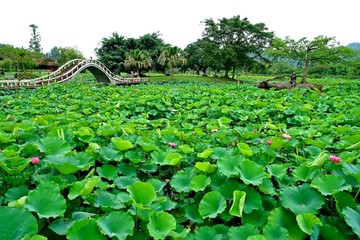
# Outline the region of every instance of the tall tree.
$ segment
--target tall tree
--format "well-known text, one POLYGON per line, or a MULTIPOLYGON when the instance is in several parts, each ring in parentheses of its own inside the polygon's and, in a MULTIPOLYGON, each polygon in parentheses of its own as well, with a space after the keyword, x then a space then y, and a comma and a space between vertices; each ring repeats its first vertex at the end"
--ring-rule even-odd
POLYGON ((303 68, 302 72, 302 78, 301 83, 307 83, 307 77, 309 70, 310 66, 316 66, 316 64, 322 64, 323 67, 337 61, 343 61, 344 57, 348 57, 352 54, 349 48, 344 47, 339 44, 334 37, 328 37, 320 35, 311 40, 304 37, 296 41, 288 37, 283 40, 277 37, 273 42, 272 47, 268 52, 275 59, 287 59, 292 62, 296 65, 303 68))
POLYGON ((84 59, 84 57, 83 55, 78 49, 69 47, 60 47, 59 50, 58 63, 61 65, 71 60, 76 59, 84 59))
POLYGON ((176 66, 179 66, 185 64, 186 60, 185 58, 178 47, 174 46, 175 47, 165 47, 158 58, 158 61, 161 65, 170 67, 171 69, 171 73, 172 81, 174 78, 174 70, 176 66))
POLYGON ((141 75, 141 70, 143 69, 151 66, 152 60, 150 56, 148 51, 144 50, 136 49, 134 50, 129 51, 131 52, 126 53, 126 58, 124 62, 125 67, 130 68, 130 67, 134 67, 136 68, 137 76, 140 77, 141 75))
POLYGON ((125 61, 125 55, 129 50, 126 45, 126 40, 124 36, 120 35, 117 33, 112 33, 112 36, 108 38, 103 38, 100 43, 100 47, 95 49, 96 54, 99 60, 109 68, 109 70, 113 72, 120 73, 122 69, 121 70, 121 65, 122 67, 124 66, 120 64, 125 61))
POLYGON ((41 37, 39 33, 37 32, 38 26, 37 26, 33 24, 29 25, 30 29, 31 27, 31 38, 29 42, 29 49, 34 52, 38 52, 40 53, 42 52, 41 41, 41 37))
POLYGON ((215 45, 218 49, 211 48, 212 52, 208 53, 214 58, 214 61, 219 61, 225 69, 225 77, 229 77, 228 73, 231 69, 234 72, 237 67, 244 67, 251 66, 253 61, 260 61, 262 58, 262 54, 267 47, 269 47, 274 36, 274 32, 269 32, 264 23, 253 24, 246 18, 241 19, 239 15, 229 19, 223 18, 217 22, 212 19, 207 19, 204 21, 205 27, 203 34, 203 39, 211 44, 215 45))

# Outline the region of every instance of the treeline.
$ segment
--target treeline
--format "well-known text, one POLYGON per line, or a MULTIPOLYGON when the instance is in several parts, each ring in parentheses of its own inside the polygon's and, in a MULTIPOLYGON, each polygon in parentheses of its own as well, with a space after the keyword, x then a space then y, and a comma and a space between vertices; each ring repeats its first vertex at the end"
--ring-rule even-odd
MULTIPOLYGON (((218 20, 208 19, 203 20, 204 30, 201 38, 182 49, 164 42, 159 32, 146 34, 138 38, 127 38, 114 32, 110 37, 105 37, 100 41, 99 46, 95 51, 98 60, 105 64, 110 70, 118 74, 122 72, 135 72, 139 75, 143 75, 148 71, 160 72, 173 75, 175 71, 185 72, 190 71, 205 75, 212 74, 232 78, 236 75, 246 73, 279 75, 296 73, 302 76, 302 82, 306 82, 308 74, 320 77, 326 75, 354 77, 360 76, 360 56, 359 43, 354 43, 347 46, 342 46, 337 42, 335 37, 318 36, 310 40, 305 37, 298 40, 292 39, 288 37, 281 39, 268 29, 264 23, 253 24, 246 18, 240 18, 240 16, 235 16, 231 18, 223 18, 218 20)), ((60 64, 75 58, 83 58, 82 53, 72 48, 53 47, 50 52, 45 54, 41 53, 40 37, 36 30, 38 26, 30 25, 32 32, 29 49, 21 49, 6 45, 0 45, 0 68, 5 69, 14 65, 19 69, 23 69, 35 67, 37 62, 32 60, 40 58, 47 58, 52 59, 60 64)))

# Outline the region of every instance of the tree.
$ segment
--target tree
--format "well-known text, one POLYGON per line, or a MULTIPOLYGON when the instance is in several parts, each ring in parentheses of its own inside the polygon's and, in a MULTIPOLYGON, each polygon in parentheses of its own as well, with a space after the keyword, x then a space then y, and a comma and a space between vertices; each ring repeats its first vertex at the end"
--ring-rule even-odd
POLYGON ((144 50, 136 49, 134 50, 129 51, 131 52, 126 53, 126 58, 124 62, 125 67, 129 68, 134 66, 136 68, 137 76, 140 77, 141 75, 141 70, 144 68, 150 67, 152 62, 152 60, 150 56, 148 51, 144 50))
POLYGON ((295 65, 303 68, 302 78, 301 83, 307 83, 307 77, 309 70, 310 66, 323 65, 317 67, 320 68, 325 69, 327 64, 333 63, 339 61, 344 61, 344 57, 348 57, 351 52, 349 48, 341 47, 334 37, 318 36, 311 41, 304 37, 296 41, 288 37, 283 40, 277 37, 273 42, 272 47, 268 52, 275 60, 283 59, 287 59, 288 61, 292 61, 295 65))
POLYGON ((121 68, 122 64, 125 60, 125 55, 129 50, 126 46, 126 40, 124 36, 119 35, 116 33, 112 33, 112 36, 108 38, 103 38, 100 43, 100 47, 95 49, 96 54, 98 58, 109 70, 113 72, 120 73, 122 69, 121 68))
POLYGON ((212 47, 209 53, 212 57, 214 62, 217 61, 221 63, 225 71, 225 77, 228 77, 228 72, 233 69, 233 77, 236 67, 250 67, 254 61, 259 61, 263 58, 262 54, 267 47, 269 47, 274 36, 273 32, 269 32, 264 23, 252 24, 247 18, 241 19, 239 15, 229 19, 223 18, 216 22, 212 19, 207 19, 204 21, 205 27, 203 34, 203 39, 209 43, 207 44, 213 44, 217 48, 212 47))
POLYGON ((59 48, 57 46, 53 46, 55 47, 51 48, 50 52, 46 53, 46 57, 47 57, 53 60, 57 60, 59 56, 59 48))
POLYGON ((83 55, 78 49, 70 47, 60 47, 59 50, 58 62, 60 65, 64 64, 69 61, 75 59, 84 59, 84 57, 83 55))
POLYGON ((200 39, 188 45, 184 50, 186 52, 187 58, 187 64, 189 68, 195 70, 198 75, 199 75, 201 70, 205 75, 207 70, 211 65, 211 58, 209 54, 207 54, 207 49, 209 49, 210 45, 208 44, 207 46, 206 41, 202 40, 204 39, 200 39))
POLYGON ((16 68, 16 69, 19 74, 19 71, 24 72, 26 71, 26 69, 35 67, 37 64, 35 60, 35 59, 40 58, 41 58, 41 54, 37 52, 33 52, 23 48, 16 48, 11 45, 3 45, 0 49, 0 58, 2 59, 1 64, 2 65, 8 70, 11 68, 16 68))
POLYGON ((158 59, 158 61, 161 65, 170 67, 171 69, 171 73, 172 81, 174 78, 174 70, 176 66, 183 65, 186 61, 185 57, 182 55, 180 50, 178 47, 174 46, 175 47, 165 47, 161 53, 158 59))
POLYGON ((41 53, 42 52, 41 41, 41 37, 39 33, 37 31, 38 26, 37 26, 33 24, 29 25, 30 29, 31 27, 31 38, 29 42, 29 49, 34 52, 37 52, 41 53))
POLYGON ((165 45, 162 39, 159 38, 159 33, 146 34, 142 36, 137 39, 131 38, 126 38, 114 32, 109 38, 103 38, 100 43, 100 47, 95 49, 96 54, 99 60, 107 66, 110 70, 114 72, 119 73, 126 70, 124 64, 120 64, 125 61, 126 57, 126 53, 136 49, 148 51, 150 56, 155 64, 155 69, 158 70, 158 66, 156 65, 156 61, 161 52, 161 50, 165 45))

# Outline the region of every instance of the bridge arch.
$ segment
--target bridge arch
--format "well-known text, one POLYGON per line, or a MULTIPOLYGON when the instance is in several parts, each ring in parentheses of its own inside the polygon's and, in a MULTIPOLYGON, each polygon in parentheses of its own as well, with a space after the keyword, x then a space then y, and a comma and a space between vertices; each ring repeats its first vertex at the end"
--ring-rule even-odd
POLYGON ((75 59, 66 63, 54 72, 51 73, 46 76, 41 77, 33 79, 0 80, 0 88, 12 88, 23 87, 32 88, 47 85, 54 83, 63 83, 69 81, 75 77, 79 73, 86 69, 90 71, 98 82, 101 83, 121 85, 128 85, 141 83, 149 81, 149 79, 139 78, 123 78, 114 74, 103 64, 100 61, 91 59, 86 60, 80 59, 75 59))

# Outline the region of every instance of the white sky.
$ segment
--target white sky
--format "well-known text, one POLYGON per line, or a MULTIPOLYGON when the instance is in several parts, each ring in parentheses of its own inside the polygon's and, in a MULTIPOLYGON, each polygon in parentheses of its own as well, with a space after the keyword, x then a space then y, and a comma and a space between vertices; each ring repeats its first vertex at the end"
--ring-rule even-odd
POLYGON ((109 38, 114 31, 127 38, 137 38, 145 34, 157 32, 161 32, 161 37, 165 42, 183 49, 189 44, 200 38, 205 27, 200 23, 206 19, 212 18, 216 20, 222 18, 229 18, 238 15, 242 18, 246 17, 253 24, 262 22, 279 37, 283 38, 288 36, 296 40, 306 36, 310 40, 319 35, 334 37, 344 46, 352 42, 360 42, 360 0, 265 0, 133 0, 124 1, 120 0, 60 0, 56 1, 46 0, 2 0, 0 6, 0 43, 10 44, 16 47, 28 48, 31 35, 30 23, 37 25, 44 53, 49 52, 52 47, 75 47, 87 57, 95 57, 94 49, 98 47, 102 38, 109 38))

